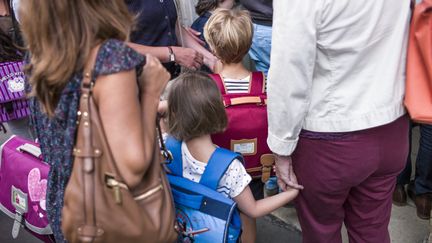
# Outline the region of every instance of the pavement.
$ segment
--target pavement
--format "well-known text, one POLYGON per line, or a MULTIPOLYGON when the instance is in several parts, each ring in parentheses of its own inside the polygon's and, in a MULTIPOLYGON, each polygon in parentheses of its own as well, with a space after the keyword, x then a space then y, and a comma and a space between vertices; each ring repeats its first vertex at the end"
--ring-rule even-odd
MULTIPOLYGON (((257 243, 301 243, 301 233, 290 225, 287 224, 283 221, 272 215, 270 215, 258 219, 257 222, 257 243)), ((24 230, 21 230, 17 239, 12 239, 11 232, 13 220, 5 215, 1 214, 0 217, 0 243, 42 243, 40 241, 30 234, 24 230)))
MULTIPOLYGON (((296 213, 294 207, 282 207, 274 212, 270 215, 257 219, 257 243, 301 243, 301 231, 296 213)), ((429 234, 430 226, 429 221, 419 219, 416 215, 415 207, 412 201, 409 201, 407 206, 401 207, 393 206, 391 219, 389 229, 392 243, 423 243, 425 239, 429 234)), ((17 239, 12 239, 11 234, 13 220, 0 212, 0 243, 38 243, 40 241, 22 229, 17 239)), ((417 155, 419 135, 418 129, 414 129, 413 134, 413 142, 412 161, 414 161, 417 155)), ((0 136, 0 143, 2 143, 10 136, 8 134, 0 136)), ((344 243, 348 242, 345 229, 343 235, 344 243)))

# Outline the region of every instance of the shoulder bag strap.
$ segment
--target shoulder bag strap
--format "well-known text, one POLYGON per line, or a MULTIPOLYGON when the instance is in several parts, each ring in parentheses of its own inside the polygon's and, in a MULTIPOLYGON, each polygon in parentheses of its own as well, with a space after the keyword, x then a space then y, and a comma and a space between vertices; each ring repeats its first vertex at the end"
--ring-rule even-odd
POLYGON ((265 94, 265 85, 266 79, 264 74, 265 73, 256 71, 251 73, 251 83, 250 94, 253 95, 261 95, 265 94))
POLYGON ((208 187, 214 190, 216 190, 218 186, 220 180, 223 176, 232 162, 236 159, 241 161, 243 160, 242 156, 234 152, 224 149, 220 148, 216 148, 215 152, 214 152, 209 160, 205 170, 203 174, 199 183, 208 187))
POLYGON ((23 47, 24 45, 24 44, 20 31, 19 25, 16 18, 13 6, 12 7, 12 2, 11 0, 7 6, 8 6, 10 15, 12 19, 13 31, 13 38, 14 44, 18 45, 19 47, 23 47))
POLYGON ((170 136, 166 139, 165 143, 168 150, 171 153, 172 157, 172 162, 166 164, 171 174, 182 177, 183 173, 183 162, 181 150, 181 145, 182 143, 171 136, 170 136))
POLYGON ((222 95, 225 95, 226 93, 226 89, 222 76, 219 74, 209 74, 209 75, 216 83, 222 95))
MULTIPOLYGON (((92 50, 90 55, 88 64, 84 69, 83 78, 81 84, 81 93, 80 102, 77 121, 79 122, 77 133, 82 135, 81 140, 77 135, 76 147, 74 150, 74 157, 82 157, 83 180, 84 194, 85 209, 85 215, 82 230, 85 231, 98 227, 96 225, 95 208, 91 205, 94 205, 94 197, 95 189, 93 181, 94 180, 95 162, 95 156, 96 152, 93 144, 92 133, 94 132, 91 118, 96 114, 91 114, 97 111, 91 110, 91 102, 93 102, 92 90, 95 82, 95 75, 93 70, 96 60, 99 48, 92 50)), ((96 233, 89 237, 96 237, 96 233)), ((80 233, 78 237, 83 237, 80 233)))

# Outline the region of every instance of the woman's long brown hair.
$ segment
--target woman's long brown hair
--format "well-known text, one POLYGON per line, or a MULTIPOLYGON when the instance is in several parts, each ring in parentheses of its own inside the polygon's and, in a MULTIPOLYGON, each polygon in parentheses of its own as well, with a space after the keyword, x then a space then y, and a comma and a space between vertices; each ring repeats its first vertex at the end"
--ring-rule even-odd
POLYGON ((59 100, 62 91, 73 74, 78 71, 82 71, 92 48, 110 38, 122 40, 127 40, 133 20, 123 0, 27 0, 21 2, 19 11, 23 34, 30 52, 30 62, 27 68, 29 72, 32 89, 31 95, 35 95, 41 103, 47 114, 52 117, 59 100))

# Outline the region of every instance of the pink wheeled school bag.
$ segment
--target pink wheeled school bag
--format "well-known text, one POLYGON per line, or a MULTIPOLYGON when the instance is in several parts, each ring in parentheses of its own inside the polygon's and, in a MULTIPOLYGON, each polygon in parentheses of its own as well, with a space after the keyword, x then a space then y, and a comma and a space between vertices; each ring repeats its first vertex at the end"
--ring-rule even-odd
POLYGON ((249 93, 235 94, 227 93, 225 85, 222 78, 219 74, 209 74, 217 84, 222 95, 228 118, 228 125, 226 130, 222 133, 213 135, 212 139, 215 144, 223 148, 242 154, 244 158, 247 171, 253 178, 261 178, 263 182, 267 181, 270 176, 274 160, 272 153, 267 144, 268 125, 267 118, 267 97, 265 89, 265 78, 263 72, 252 72, 249 90, 249 93))
POLYGON ((54 242, 46 211, 46 200, 47 180, 49 169, 49 165, 41 160, 41 152, 38 144, 16 136, 13 136, 1 146, 0 177, 0 210, 13 219, 13 225, 11 228, 13 238, 17 238, 20 230, 23 227, 32 234, 44 242, 54 242))

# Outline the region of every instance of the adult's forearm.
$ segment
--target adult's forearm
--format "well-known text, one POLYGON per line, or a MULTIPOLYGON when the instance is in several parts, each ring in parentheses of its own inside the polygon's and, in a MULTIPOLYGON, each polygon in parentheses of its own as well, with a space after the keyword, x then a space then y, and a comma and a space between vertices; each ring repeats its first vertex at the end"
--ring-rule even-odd
MULTIPOLYGON (((155 150, 156 142, 156 125, 157 111, 159 102, 159 98, 153 94, 147 94, 144 90, 141 93, 141 112, 143 132, 144 150, 145 160, 149 162, 153 158, 153 154, 155 150)), ((148 167, 150 164, 148 162, 148 167)))
POLYGON ((136 51, 143 55, 150 54, 155 57, 158 58, 160 62, 164 63, 169 61, 169 51, 168 47, 160 47, 150 46, 133 43, 128 43, 128 45, 136 51))
POLYGON ((213 69, 217 61, 217 58, 203 46, 194 39, 189 32, 182 27, 181 27, 180 31, 177 26, 176 28, 176 32, 179 43, 183 45, 183 47, 185 47, 193 49, 203 55, 204 59, 204 63, 212 69, 213 69))

